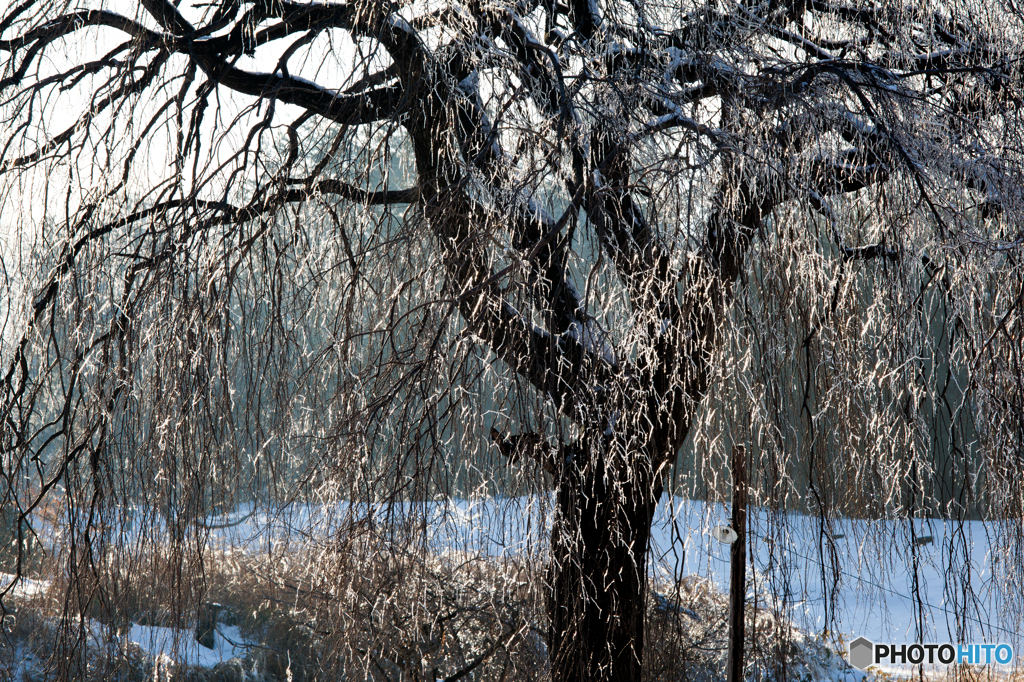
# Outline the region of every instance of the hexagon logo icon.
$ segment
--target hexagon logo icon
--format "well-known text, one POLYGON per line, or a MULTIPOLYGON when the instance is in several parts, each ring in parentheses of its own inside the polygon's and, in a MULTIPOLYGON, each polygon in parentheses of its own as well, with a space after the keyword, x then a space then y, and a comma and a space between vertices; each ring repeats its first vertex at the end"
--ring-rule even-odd
POLYGON ((865 671, 869 666, 873 664, 873 651, 874 647, 873 643, 864 637, 859 637, 848 644, 848 659, 850 664, 854 667, 865 671))

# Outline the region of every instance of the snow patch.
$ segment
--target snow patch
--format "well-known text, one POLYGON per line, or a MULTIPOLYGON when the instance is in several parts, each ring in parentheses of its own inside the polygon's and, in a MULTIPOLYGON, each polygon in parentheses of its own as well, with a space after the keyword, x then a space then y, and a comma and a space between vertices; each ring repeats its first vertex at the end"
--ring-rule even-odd
POLYGON ((4 573, 0 573, 0 591, 6 590, 13 583, 17 581, 8 596, 18 598, 31 598, 39 596, 43 594, 49 586, 49 581, 36 580, 22 577, 19 581, 15 574, 4 573))
POLYGON ((209 668, 232 659, 244 657, 252 646, 241 634, 238 627, 218 624, 216 628, 216 645, 212 650, 201 645, 196 640, 193 632, 174 628, 133 624, 130 630, 122 638, 123 642, 136 644, 143 652, 156 659, 166 658, 180 665, 209 668))

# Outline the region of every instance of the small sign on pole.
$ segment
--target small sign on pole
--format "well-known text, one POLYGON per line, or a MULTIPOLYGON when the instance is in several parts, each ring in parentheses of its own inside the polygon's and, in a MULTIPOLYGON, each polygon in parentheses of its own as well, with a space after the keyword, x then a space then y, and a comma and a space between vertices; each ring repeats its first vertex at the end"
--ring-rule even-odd
POLYGON ((712 532, 713 536, 720 542, 726 544, 733 544, 738 538, 738 534, 730 525, 719 525, 714 528, 712 532))

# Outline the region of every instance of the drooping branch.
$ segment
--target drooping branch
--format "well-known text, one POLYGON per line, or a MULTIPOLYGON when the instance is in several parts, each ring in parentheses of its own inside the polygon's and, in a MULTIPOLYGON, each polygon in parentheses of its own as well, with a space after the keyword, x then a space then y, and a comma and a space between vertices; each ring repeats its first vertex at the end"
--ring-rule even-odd
POLYGON ((5 162, 0 155, 0 174, 35 163, 72 140, 75 134, 88 127, 96 116, 121 103, 124 98, 140 93, 151 85, 160 73, 170 56, 168 52, 159 52, 139 77, 127 79, 108 95, 95 103, 73 124, 41 145, 36 150, 5 162))
MULTIPOLYGON (((396 117, 403 93, 399 87, 374 87, 367 81, 367 88, 345 94, 319 86, 312 82, 283 73, 255 73, 238 68, 221 55, 242 52, 241 37, 237 45, 232 45, 229 37, 197 39, 187 35, 192 29, 171 4, 157 0, 152 0, 146 5, 157 20, 176 35, 160 34, 120 15, 106 10, 84 11, 63 15, 14 39, 0 41, 0 50, 11 52, 13 58, 21 48, 27 53, 12 74, 0 82, 0 90, 20 82, 35 59, 47 45, 88 27, 105 27, 117 29, 131 36, 135 41, 134 49, 141 53, 155 49, 165 53, 185 54, 194 59, 214 82, 247 95, 269 98, 296 105, 342 124, 357 125, 396 117)), ((301 30, 316 31, 336 27, 357 31, 356 12, 350 5, 323 6, 315 13, 309 6, 286 4, 281 7, 289 10, 278 25, 284 32, 279 36, 266 36, 268 40, 301 30)), ((39 88, 46 84, 43 80, 32 87, 39 88)))

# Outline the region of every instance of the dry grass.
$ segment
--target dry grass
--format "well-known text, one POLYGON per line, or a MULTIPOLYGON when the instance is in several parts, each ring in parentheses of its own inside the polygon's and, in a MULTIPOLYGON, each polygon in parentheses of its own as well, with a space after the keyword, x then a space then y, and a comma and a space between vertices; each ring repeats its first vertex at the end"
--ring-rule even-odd
MULTIPOLYGON (((65 550, 49 557, 48 590, 38 594, 9 594, 0 647, 0 679, 34 682, 49 679, 142 681, 164 678, 201 681, 408 680, 467 679, 492 681, 548 679, 545 569, 539 557, 503 559, 456 552, 432 553, 400 533, 386 534, 368 526, 351 528, 328 543, 321 539, 267 544, 261 551, 194 546, 157 539, 108 551, 99 559, 65 550), (247 656, 207 669, 176 665, 168 659, 156 659, 121 636, 132 624, 177 628, 187 640, 195 631, 198 609, 209 603, 220 604, 219 622, 237 627, 252 646, 247 656)), ((645 651, 645 679, 653 681, 687 680, 714 682, 724 679, 728 626, 728 599, 711 581, 693 576, 677 582, 654 582, 650 589, 645 651)), ((812 680, 845 666, 825 642, 793 628, 767 597, 747 610, 747 676, 759 680, 812 680)), ((950 669, 949 679, 983 682, 993 679, 991 670, 950 669)), ((1018 675, 1001 675, 1000 680, 1023 682, 1018 675)))
MULTIPOLYGON (((728 645, 728 595, 719 591, 711 580, 695 576, 689 576, 676 583, 655 583, 648 613, 645 665, 647 680, 694 680, 705 682, 724 680, 728 645)), ((763 600, 756 606, 749 603, 746 608, 745 651, 746 678, 758 680, 805 680, 828 679, 832 672, 849 668, 822 638, 808 635, 794 627, 776 611, 766 607, 767 600, 763 600)))
POLYGON ((346 679, 384 680, 445 678, 465 672, 468 679, 537 679, 545 675, 546 651, 537 623, 542 623, 540 583, 527 563, 495 560, 458 554, 424 556, 391 542, 362 538, 332 549, 297 545, 264 553, 223 550, 206 551, 200 561, 182 562, 180 552, 154 547, 127 560, 119 556, 107 556, 98 568, 75 564, 77 580, 70 579, 71 570, 52 576, 46 593, 30 600, 8 600, 10 613, 0 654, 0 678, 11 679, 19 669, 26 682, 53 677, 90 680, 142 680, 168 673, 176 679, 217 680, 241 679, 290 680, 337 679, 343 670, 346 679), (177 668, 165 661, 148 660, 136 647, 118 645, 118 635, 133 623, 194 630, 199 605, 210 602, 220 603, 220 622, 238 626, 249 641, 257 643, 246 658, 208 670, 177 668))
MULTIPOLYGON (((406 680, 467 679, 492 681, 548 679, 543 573, 539 561, 501 560, 460 553, 426 554, 403 543, 365 535, 330 550, 309 544, 259 553, 219 550, 203 554, 201 580, 183 568, 175 554, 155 549, 129 563, 109 558, 93 576, 92 595, 80 591, 85 582, 53 577, 46 593, 17 603, 5 624, 5 640, 0 656, 0 678, 31 682, 57 677, 98 681, 172 679, 217 682, 232 680, 406 680), (249 641, 257 643, 243 660, 234 660, 211 669, 189 668, 151 657, 116 636, 130 623, 170 626, 192 632, 199 603, 219 602, 221 622, 238 626, 249 641)), ((708 682, 723 679, 727 631, 728 599, 709 582, 692 576, 676 584, 655 584, 651 590, 645 676, 650 680, 698 680, 708 682)), ((806 638, 766 610, 748 612, 748 672, 758 679, 810 679, 835 656, 819 641, 806 638)))

